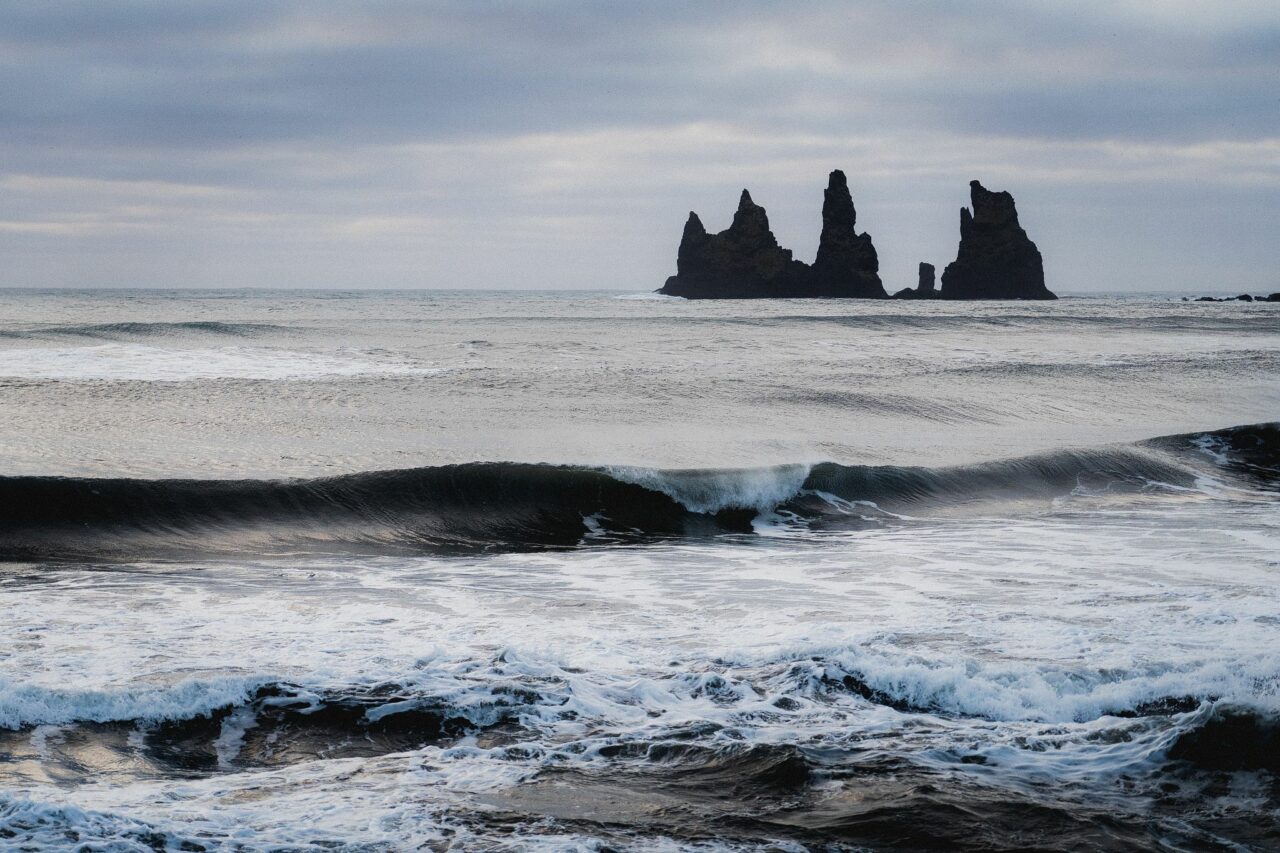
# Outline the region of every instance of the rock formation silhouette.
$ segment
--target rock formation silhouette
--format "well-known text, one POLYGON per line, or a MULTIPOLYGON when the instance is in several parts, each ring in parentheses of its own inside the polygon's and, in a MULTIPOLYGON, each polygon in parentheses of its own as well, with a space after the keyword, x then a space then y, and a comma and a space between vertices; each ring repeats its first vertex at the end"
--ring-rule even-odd
POLYGON ((840 170, 833 170, 829 176, 829 182, 824 194, 820 241, 812 271, 813 286, 819 296, 866 298, 884 298, 886 295, 878 274, 878 257, 869 234, 856 232, 856 214, 845 174, 840 170))
POLYGON ((1268 295, 1262 295, 1254 296, 1250 294, 1243 294, 1233 297, 1227 297, 1217 298, 1209 296, 1200 297, 1193 300, 1187 297, 1182 298, 1183 302, 1193 301, 1196 302, 1233 302, 1237 301, 1244 302, 1280 302, 1280 292, 1275 292, 1268 295))
POLYGON ((935 291, 935 266, 926 262, 921 262, 919 265, 917 293, 922 296, 928 294, 933 294, 935 291))
POLYGON ((893 296, 898 299, 934 299, 941 298, 935 287, 935 266, 926 262, 919 263, 918 284, 916 288, 905 288, 896 292, 893 296))
MULTIPOLYGON (((822 229, 816 258, 812 266, 794 259, 791 251, 781 247, 770 229, 767 214, 744 188, 730 228, 715 234, 708 233, 696 213, 691 212, 685 226, 677 257, 677 274, 669 278, 658 293, 689 298, 887 298, 878 273, 878 257, 869 234, 856 232, 856 213, 844 172, 831 171, 822 209, 822 229)), ((895 299, 1057 299, 1045 286, 1041 254, 1019 223, 1012 194, 988 191, 976 180, 970 182, 972 209, 961 209, 961 235, 956 260, 947 265, 941 277, 941 291, 934 288, 934 266, 921 262, 918 287, 897 291, 895 299)))
POLYGON ((669 278, 658 293, 695 299, 710 298, 781 298, 786 297, 887 298, 878 274, 878 258, 869 235, 856 233, 856 214, 844 172, 831 171, 823 205, 823 224, 817 258, 812 266, 794 259, 790 250, 781 248, 771 231, 765 209, 755 204, 744 188, 731 227, 714 235, 707 232, 695 212, 688 216, 678 254, 676 275, 669 278))
POLYGON ((947 299, 1026 299, 1046 300, 1058 298, 1045 287, 1041 254, 1019 224, 1013 197, 1009 192, 989 192, 976 179, 970 182, 972 210, 961 208, 961 236, 956 260, 946 266, 941 278, 941 297, 947 299))

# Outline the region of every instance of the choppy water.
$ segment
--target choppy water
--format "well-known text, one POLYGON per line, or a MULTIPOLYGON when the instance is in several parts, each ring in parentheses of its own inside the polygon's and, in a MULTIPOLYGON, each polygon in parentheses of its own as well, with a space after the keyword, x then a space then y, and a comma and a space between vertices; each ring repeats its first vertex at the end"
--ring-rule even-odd
POLYGON ((196 850, 1270 849, 1280 843, 1280 433, 1280 306, 1073 298, 1050 304, 781 302, 695 303, 600 294, 34 293, 0 292, 0 849, 196 850))

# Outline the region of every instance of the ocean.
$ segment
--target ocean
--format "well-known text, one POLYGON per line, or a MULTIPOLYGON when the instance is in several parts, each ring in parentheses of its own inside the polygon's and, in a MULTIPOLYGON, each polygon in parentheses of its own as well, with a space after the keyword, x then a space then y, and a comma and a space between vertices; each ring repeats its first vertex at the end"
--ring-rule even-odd
POLYGON ((704 302, 609 292, 44 291, 0 290, 0 849, 124 851, 643 850, 1263 850, 1280 846, 1280 304, 1186 303, 1172 296, 1078 297, 1038 303, 787 300, 704 302))

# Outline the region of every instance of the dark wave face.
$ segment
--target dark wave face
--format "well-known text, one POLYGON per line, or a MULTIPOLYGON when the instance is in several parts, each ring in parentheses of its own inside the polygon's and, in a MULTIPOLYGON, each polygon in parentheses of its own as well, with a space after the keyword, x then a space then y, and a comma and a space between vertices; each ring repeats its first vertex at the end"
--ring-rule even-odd
POLYGON ((588 469, 509 463, 477 463, 465 465, 370 473, 303 481, 106 480, 62 478, 6 478, 0 481, 0 502, 10 508, 0 528, 0 553, 11 559, 126 556, 143 553, 314 551, 387 553, 553 547, 576 545, 587 530, 583 519, 608 510, 611 530, 657 535, 684 535, 703 523, 711 530, 748 530, 749 515, 740 512, 704 517, 691 513, 667 496, 588 469))
POLYGON ((1276 424, 1259 424, 1205 433, 1161 438, 1148 442, 1151 446, 1184 453, 1196 450, 1209 455, 1220 465, 1259 488, 1274 490, 1280 482, 1280 427, 1276 424))
POLYGON ((1201 477, 1214 476, 1251 491, 1274 491, 1280 481, 1280 425, 1268 424, 1154 439, 1138 445, 1086 451, 1064 451, 992 463, 946 468, 821 464, 770 469, 667 471, 509 463, 478 463, 290 481, 89 479, 50 477, 0 477, 0 559, 115 558, 193 554, 321 552, 399 553, 516 550, 573 546, 583 543, 748 533, 764 517, 784 518, 816 528, 857 526, 921 515, 933 516, 991 510, 996 504, 1030 506, 1074 494, 1131 494, 1196 491, 1201 477))

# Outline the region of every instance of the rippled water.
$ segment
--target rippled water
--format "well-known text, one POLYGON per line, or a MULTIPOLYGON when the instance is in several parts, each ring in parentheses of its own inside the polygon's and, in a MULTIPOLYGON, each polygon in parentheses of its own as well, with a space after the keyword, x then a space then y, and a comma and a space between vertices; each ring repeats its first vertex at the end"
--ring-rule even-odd
POLYGON ((1268 849, 1280 835, 1280 429, 1230 427, 1277 420, 1280 306, 1091 298, 1036 305, 800 302, 693 303, 592 294, 4 293, 0 294, 0 558, 0 846, 136 850, 507 849, 1268 849))

